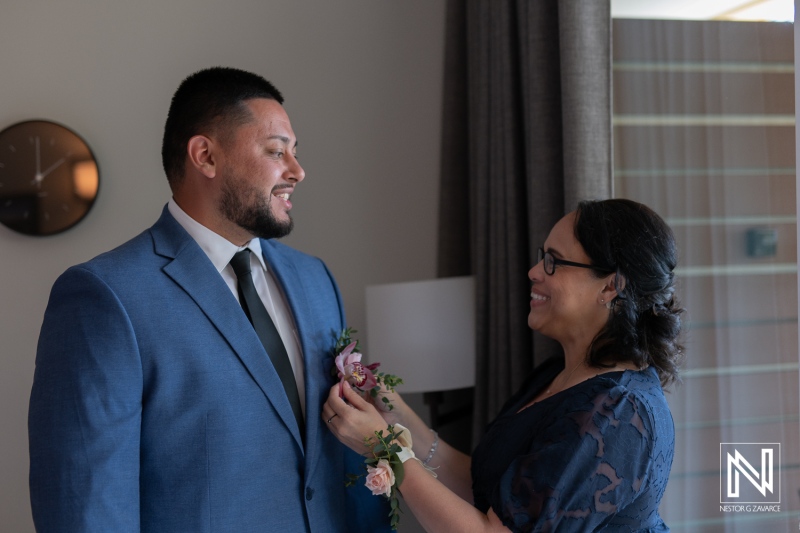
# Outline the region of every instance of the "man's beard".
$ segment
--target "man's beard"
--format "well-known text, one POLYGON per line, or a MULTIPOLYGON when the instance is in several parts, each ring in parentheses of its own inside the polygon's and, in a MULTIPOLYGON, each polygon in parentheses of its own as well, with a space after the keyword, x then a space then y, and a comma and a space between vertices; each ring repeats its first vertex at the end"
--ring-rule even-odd
POLYGON ((270 207, 271 193, 265 197, 261 190, 254 187, 242 187, 240 180, 226 180, 223 186, 220 204, 220 209, 225 217, 253 235, 264 239, 281 238, 287 236, 293 228, 293 222, 291 218, 284 222, 277 220, 273 214, 270 207))

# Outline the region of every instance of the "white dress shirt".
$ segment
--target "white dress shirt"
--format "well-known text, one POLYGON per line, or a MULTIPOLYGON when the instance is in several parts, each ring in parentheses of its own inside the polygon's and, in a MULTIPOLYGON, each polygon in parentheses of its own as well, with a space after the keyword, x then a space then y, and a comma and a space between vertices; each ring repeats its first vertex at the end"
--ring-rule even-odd
POLYGON ((305 415, 304 366, 300 342, 288 302, 275 277, 264 262, 259 238, 254 238, 244 247, 237 246, 193 219, 178 206, 174 199, 170 199, 168 206, 169 212, 176 220, 193 238, 206 254, 222 277, 238 302, 237 278, 230 262, 236 253, 246 248, 250 249, 252 275, 255 287, 265 307, 276 327, 287 351, 296 382, 302 411, 305 415))

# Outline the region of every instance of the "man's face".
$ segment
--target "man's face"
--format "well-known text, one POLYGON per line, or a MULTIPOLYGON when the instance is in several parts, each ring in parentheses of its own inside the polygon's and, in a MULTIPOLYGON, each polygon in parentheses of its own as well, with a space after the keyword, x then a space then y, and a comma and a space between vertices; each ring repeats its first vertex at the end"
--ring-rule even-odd
POLYGON ((223 216, 252 235, 266 239, 283 237, 289 234, 293 224, 289 212, 292 206, 289 198, 296 184, 304 179, 305 174, 296 157, 297 141, 285 110, 276 100, 258 98, 250 100, 245 104, 253 115, 250 121, 237 127, 224 142, 224 156, 225 164, 222 168, 221 192, 219 209, 223 216))

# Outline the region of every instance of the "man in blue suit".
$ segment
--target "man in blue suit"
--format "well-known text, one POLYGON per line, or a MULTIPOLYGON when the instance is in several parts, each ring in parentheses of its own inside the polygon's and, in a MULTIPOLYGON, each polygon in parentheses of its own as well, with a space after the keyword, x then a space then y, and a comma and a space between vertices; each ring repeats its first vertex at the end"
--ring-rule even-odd
POLYGON ((320 409, 331 385, 335 337, 346 325, 338 286, 322 261, 275 242, 292 229, 290 194, 305 177, 296 155, 297 141, 277 90, 263 78, 234 68, 211 68, 187 77, 174 95, 165 128, 162 157, 173 196, 155 225, 122 246, 66 271, 54 284, 40 336, 29 412, 30 486, 34 523, 40 532, 368 532, 389 530, 386 499, 372 496, 364 486, 344 488, 346 472, 356 472, 362 459, 343 448, 321 420, 320 409), (280 373, 240 303, 243 289, 230 263, 233 257, 246 248, 254 286, 278 333, 289 378, 280 373))

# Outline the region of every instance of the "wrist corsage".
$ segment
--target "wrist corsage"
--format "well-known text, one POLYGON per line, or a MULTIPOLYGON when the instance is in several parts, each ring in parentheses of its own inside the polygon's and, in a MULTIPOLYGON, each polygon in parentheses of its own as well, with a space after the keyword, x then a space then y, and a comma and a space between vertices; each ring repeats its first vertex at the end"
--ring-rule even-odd
MULTIPOLYGON (((394 392, 394 388, 403 383, 402 379, 394 375, 376 371, 381 363, 373 363, 367 366, 361 363, 362 356, 360 352, 358 340, 352 341, 351 336, 358 331, 351 328, 347 328, 338 335, 335 347, 335 367, 331 370, 340 381, 340 397, 344 397, 341 387, 346 380, 351 386, 361 392, 368 393, 374 398, 380 394, 382 384, 389 392, 394 392)), ((382 397, 381 399, 388 409, 392 410, 393 406, 388 398, 382 397)))
MULTIPOLYGON (((398 494, 400 494, 399 487, 404 478, 405 472, 403 464, 410 459, 418 460, 412 449, 412 440, 410 432, 401 424, 388 425, 386 436, 383 431, 375 431, 374 437, 365 437, 364 444, 370 450, 364 462, 366 472, 359 475, 348 474, 347 486, 353 486, 361 476, 366 475, 365 486, 375 495, 385 496, 390 501, 390 522, 392 529, 396 530, 399 523, 400 513, 398 494)), ((425 467, 435 478, 437 476, 432 470, 425 467)))

